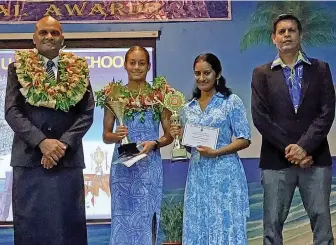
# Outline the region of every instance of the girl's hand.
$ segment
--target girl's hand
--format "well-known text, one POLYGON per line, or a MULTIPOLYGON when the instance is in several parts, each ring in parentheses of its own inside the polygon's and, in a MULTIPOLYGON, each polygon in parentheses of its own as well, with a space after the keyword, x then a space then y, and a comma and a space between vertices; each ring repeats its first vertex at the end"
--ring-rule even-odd
POLYGON ((120 141, 125 138, 128 134, 128 128, 125 126, 118 126, 116 127, 116 131, 115 133, 117 137, 117 140, 120 141))
POLYGON ((199 147, 195 147, 197 148, 195 149, 199 151, 201 156, 209 157, 213 158, 218 156, 217 150, 215 150, 209 147, 203 146, 197 146, 199 147))
POLYGON ((172 125, 170 128, 170 134, 174 139, 177 135, 180 136, 182 135, 181 129, 181 126, 179 125, 172 125))

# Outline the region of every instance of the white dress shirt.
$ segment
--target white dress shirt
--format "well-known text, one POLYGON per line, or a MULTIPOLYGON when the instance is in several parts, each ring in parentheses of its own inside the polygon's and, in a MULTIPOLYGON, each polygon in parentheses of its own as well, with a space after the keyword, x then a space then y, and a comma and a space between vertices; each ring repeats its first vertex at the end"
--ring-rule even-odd
MULTIPOLYGON (((53 59, 51 60, 54 62, 54 66, 52 68, 53 72, 54 71, 56 82, 57 80, 58 66, 59 56, 58 56, 53 59)), ((44 65, 46 69, 47 67, 47 63, 49 60, 49 59, 43 56, 42 56, 44 60, 44 65)))

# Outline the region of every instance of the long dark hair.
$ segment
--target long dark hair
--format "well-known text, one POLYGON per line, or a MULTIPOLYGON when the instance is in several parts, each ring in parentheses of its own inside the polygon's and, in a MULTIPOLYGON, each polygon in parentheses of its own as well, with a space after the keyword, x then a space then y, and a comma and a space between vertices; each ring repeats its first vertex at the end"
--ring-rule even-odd
MULTIPOLYGON (((206 54, 201 54, 196 57, 193 65, 193 69, 195 69, 195 65, 200 61, 204 61, 211 65, 212 69, 215 71, 216 75, 217 78, 218 74, 222 72, 222 67, 218 57, 211 53, 204 53, 206 54)), ((231 89, 226 86, 226 82, 225 78, 221 75, 218 80, 215 84, 215 90, 220 93, 225 97, 229 97, 232 93, 231 89)), ((200 89, 196 86, 194 90, 192 95, 192 99, 196 98, 196 99, 200 98, 201 94, 201 93, 200 89)))

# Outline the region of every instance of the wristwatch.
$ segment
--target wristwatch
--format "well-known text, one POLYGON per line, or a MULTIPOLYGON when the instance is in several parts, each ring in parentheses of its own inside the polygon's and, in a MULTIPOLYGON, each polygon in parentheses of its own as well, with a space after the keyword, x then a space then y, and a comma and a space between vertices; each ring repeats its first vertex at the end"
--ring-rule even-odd
POLYGON ((159 141, 157 140, 155 140, 155 144, 156 143, 154 147, 154 149, 159 149, 159 141))

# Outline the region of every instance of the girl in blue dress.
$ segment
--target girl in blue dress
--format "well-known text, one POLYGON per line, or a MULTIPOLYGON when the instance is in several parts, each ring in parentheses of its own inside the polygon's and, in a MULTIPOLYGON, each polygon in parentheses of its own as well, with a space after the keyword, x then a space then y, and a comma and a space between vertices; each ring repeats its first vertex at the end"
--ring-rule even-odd
MULTIPOLYGON (((146 75, 150 68, 149 54, 144 47, 134 46, 127 51, 125 58, 125 68, 128 74, 128 83, 125 87, 126 94, 130 95, 129 103, 126 108, 127 117, 125 121, 125 126, 117 126, 115 132, 113 130, 115 119, 114 115, 106 108, 104 112, 104 126, 103 139, 105 143, 109 144, 116 143, 116 148, 124 137, 128 136, 131 142, 135 142, 142 145, 143 149, 141 153, 146 153, 148 156, 140 160, 129 168, 121 164, 113 164, 111 167, 110 179, 111 199, 111 226, 110 245, 151 245, 155 244, 159 221, 162 196, 163 178, 163 171, 161 158, 159 148, 167 145, 171 143, 173 139, 169 133, 169 122, 170 114, 165 110, 160 109, 157 104, 153 105, 154 99, 152 85, 146 82, 146 75), (165 134, 159 139, 159 129, 160 121, 165 134)), ((116 149, 112 160, 114 161, 119 157, 116 149)))
MULTIPOLYGON (((183 232, 183 245, 247 245, 246 220, 249 215, 248 188, 244 170, 237 152, 249 146, 250 142, 250 131, 243 103, 239 97, 231 92, 225 85, 225 80, 221 74, 222 68, 219 60, 215 55, 208 53, 197 56, 193 65, 196 87, 192 99, 181 111, 182 128, 186 123, 218 128, 219 132, 216 149, 203 146, 192 148, 186 185, 184 203, 183 232)), ((172 126, 170 131, 172 136, 181 135, 181 127, 172 126)))

